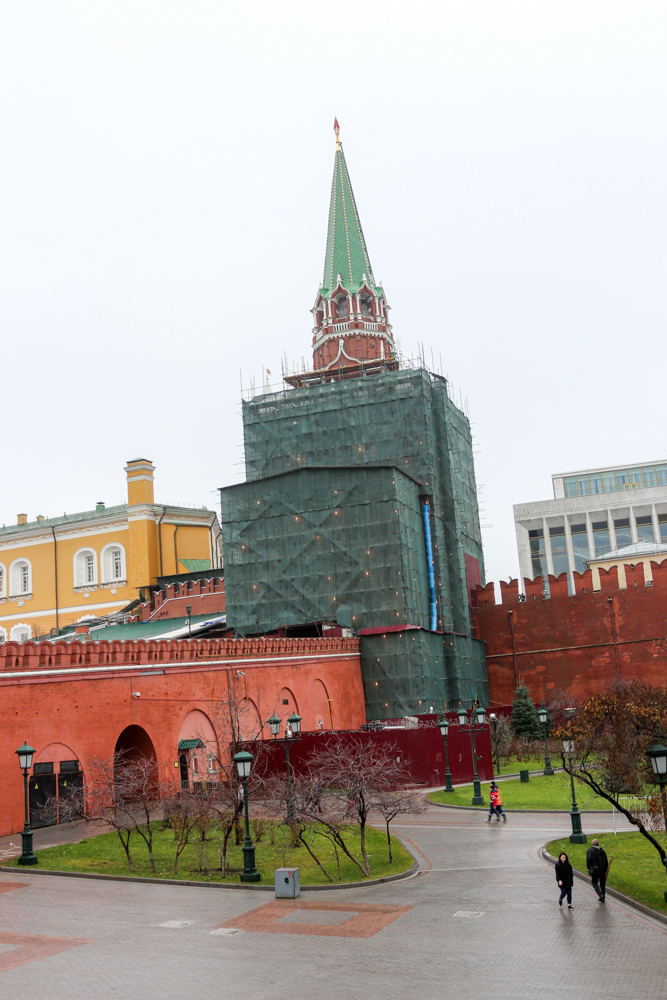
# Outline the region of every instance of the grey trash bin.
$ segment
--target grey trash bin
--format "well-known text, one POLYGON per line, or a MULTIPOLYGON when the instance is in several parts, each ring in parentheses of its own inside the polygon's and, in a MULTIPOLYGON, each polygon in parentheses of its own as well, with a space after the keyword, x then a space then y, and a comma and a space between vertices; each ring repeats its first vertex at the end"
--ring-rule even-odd
POLYGON ((279 868, 275 870, 275 898, 283 898, 294 899, 300 896, 300 868, 279 868))

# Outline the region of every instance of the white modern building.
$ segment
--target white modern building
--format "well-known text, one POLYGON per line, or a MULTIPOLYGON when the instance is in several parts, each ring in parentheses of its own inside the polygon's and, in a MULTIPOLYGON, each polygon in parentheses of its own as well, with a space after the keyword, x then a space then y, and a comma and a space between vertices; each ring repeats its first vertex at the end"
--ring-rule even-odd
POLYGON ((574 592, 573 572, 585 572, 590 560, 600 564, 612 561, 617 551, 643 542, 655 544, 657 554, 667 542, 667 461, 632 466, 603 468, 556 474, 552 476, 553 499, 514 505, 514 516, 521 578, 533 579, 546 573, 556 576, 568 572, 570 591, 574 592))

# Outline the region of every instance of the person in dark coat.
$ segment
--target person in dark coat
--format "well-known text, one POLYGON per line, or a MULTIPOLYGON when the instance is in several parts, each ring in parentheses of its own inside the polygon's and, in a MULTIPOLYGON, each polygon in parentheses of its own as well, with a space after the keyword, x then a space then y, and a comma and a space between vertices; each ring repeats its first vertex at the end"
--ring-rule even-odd
POLYGON ((609 864, 606 852, 599 846, 599 841, 596 837, 592 842, 592 846, 588 850, 586 856, 586 863, 588 872, 591 877, 592 883, 600 902, 605 903, 605 898, 606 880, 609 864))
POLYGON ((563 898, 567 897, 568 909, 573 910, 572 902, 573 870, 567 854, 563 851, 560 855, 555 867, 556 880, 560 888, 559 906, 562 906, 563 898))

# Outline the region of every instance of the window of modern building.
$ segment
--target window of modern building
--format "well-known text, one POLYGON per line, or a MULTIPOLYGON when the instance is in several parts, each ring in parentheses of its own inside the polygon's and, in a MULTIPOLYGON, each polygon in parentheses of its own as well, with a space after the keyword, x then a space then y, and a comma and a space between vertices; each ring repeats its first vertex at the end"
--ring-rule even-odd
POLYGON ((662 465, 621 469, 602 472, 592 472, 576 476, 564 477, 565 497, 585 496, 620 491, 625 491, 667 485, 667 463, 662 465))
POLYGON ((0 564, 0 598, 6 597, 6 570, 4 564, 0 564))
POLYGON ((589 552, 586 524, 574 524, 570 526, 574 559, 574 570, 582 574, 587 568, 585 564, 590 557, 589 552))
POLYGON ((31 566, 30 561, 23 559, 19 559, 12 563, 10 570, 10 596, 20 596, 30 594, 32 591, 31 566))
POLYGON ((550 541, 554 575, 557 576, 564 572, 568 572, 569 566, 568 561, 564 526, 556 526, 549 529, 550 541))
POLYGON ((543 576, 547 573, 547 567, 544 538, 542 528, 528 531, 533 575, 534 577, 543 576))
POLYGON ((91 549, 82 549, 77 552, 74 557, 74 587, 83 587, 97 584, 97 554, 91 549))
POLYGON ((649 514, 649 516, 636 517, 638 541, 647 541, 651 542, 655 541, 652 518, 649 514))
POLYGON ((620 519, 614 520, 614 524, 616 540, 616 547, 621 548, 632 544, 632 538, 629 518, 620 519))
POLYGON ((660 541, 667 544, 667 514, 658 514, 658 519, 660 535, 660 541))
POLYGON ((596 557, 606 553, 610 551, 610 534, 607 521, 601 521, 599 522, 592 522, 594 545, 594 549, 596 557))

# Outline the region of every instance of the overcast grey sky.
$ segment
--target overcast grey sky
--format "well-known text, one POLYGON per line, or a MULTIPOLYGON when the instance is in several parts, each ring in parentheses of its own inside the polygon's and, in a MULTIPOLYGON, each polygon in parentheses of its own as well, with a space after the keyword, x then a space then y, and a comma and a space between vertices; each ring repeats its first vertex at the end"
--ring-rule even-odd
POLYGON ((667 457, 665 426, 665 318, 667 7, 664 2, 502 2, 251 2, 95 2, 5 2, 0 9, 0 316, 4 429, 0 523, 15 523, 16 513, 55 515, 125 501, 124 462, 137 455, 154 460, 157 499, 215 505, 215 489, 241 477, 240 380, 280 371, 280 357, 308 358, 312 307, 322 270, 337 117, 375 274, 385 284, 395 335, 408 355, 422 342, 467 401, 477 445, 477 478, 483 489, 487 578, 518 575, 511 504, 549 497, 551 472, 667 457))

